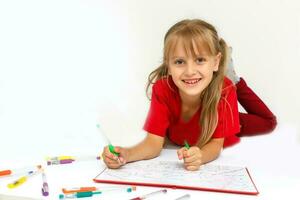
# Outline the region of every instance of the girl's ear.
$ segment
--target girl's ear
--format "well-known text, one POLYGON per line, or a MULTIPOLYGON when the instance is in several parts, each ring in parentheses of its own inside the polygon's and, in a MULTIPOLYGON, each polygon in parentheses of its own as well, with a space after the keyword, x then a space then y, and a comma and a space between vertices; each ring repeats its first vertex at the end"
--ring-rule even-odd
POLYGON ((221 60, 222 54, 220 52, 215 56, 214 61, 214 65, 213 70, 214 72, 218 71, 220 62, 221 60))

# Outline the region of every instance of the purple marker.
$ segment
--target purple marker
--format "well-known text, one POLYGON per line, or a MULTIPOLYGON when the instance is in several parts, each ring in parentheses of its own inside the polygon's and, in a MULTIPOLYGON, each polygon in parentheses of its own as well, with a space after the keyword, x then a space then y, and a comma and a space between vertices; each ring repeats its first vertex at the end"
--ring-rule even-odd
POLYGON ((61 163, 59 164, 68 164, 73 162, 75 160, 71 159, 66 159, 58 161, 61 163))
POLYGON ((43 184, 42 187, 42 195, 44 196, 48 196, 49 194, 48 184, 47 181, 46 176, 43 170, 42 175, 43 184))
POLYGON ((52 165, 67 164, 71 163, 75 160, 71 159, 64 159, 62 160, 49 160, 47 161, 47 165, 52 165))

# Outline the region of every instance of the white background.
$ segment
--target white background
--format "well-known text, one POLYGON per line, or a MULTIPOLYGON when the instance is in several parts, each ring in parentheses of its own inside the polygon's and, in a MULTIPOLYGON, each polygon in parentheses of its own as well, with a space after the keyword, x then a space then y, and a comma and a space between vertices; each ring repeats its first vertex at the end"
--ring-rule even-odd
MULTIPOLYGON (((95 125, 99 122, 113 144, 132 145, 144 137, 142 128, 147 112, 149 102, 144 94, 148 74, 162 61, 163 37, 169 27, 176 22, 185 18, 201 18, 215 25, 220 34, 233 48, 233 56, 237 73, 242 76, 278 117, 279 127, 285 124, 297 130, 297 137, 292 138, 300 144, 299 123, 298 114, 300 110, 299 98, 300 36, 300 4, 295 0, 286 1, 280 0, 258 0, 246 1, 230 0, 226 1, 208 0, 164 0, 142 1, 138 0, 116 1, 67 1, 63 0, 43 1, 11 1, 0 1, 0 159, 5 158, 17 159, 35 156, 40 157, 62 154, 97 154, 105 142, 95 125)), ((290 140, 288 131, 285 138, 290 140)))

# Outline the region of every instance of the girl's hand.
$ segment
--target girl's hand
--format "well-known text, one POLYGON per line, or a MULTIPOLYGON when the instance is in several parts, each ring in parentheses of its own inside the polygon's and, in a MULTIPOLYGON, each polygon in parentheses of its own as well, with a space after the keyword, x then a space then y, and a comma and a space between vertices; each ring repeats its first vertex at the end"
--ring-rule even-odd
POLYGON ((192 171, 194 171, 198 170, 201 165, 203 164, 202 159, 203 155, 203 151, 198 147, 196 146, 194 146, 189 149, 188 149, 185 147, 183 147, 177 151, 178 156, 179 160, 184 160, 184 165, 185 169, 192 171))
POLYGON ((107 146, 105 147, 104 148, 102 154, 103 161, 104 161, 108 168, 116 169, 121 167, 122 165, 126 164, 128 156, 128 151, 124 148, 117 146, 114 148, 115 152, 119 153, 119 156, 114 155, 114 154, 109 151, 109 147, 107 146))

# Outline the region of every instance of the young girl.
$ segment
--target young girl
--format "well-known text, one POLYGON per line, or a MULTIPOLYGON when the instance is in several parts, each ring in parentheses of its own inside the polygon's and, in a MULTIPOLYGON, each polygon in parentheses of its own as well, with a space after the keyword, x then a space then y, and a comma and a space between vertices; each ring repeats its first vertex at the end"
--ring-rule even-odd
POLYGON ((224 77, 224 73, 227 60, 228 49, 224 40, 218 36, 216 29, 205 21, 196 19, 181 21, 172 26, 166 34, 164 41, 164 48, 163 63, 155 70, 150 74, 147 90, 152 83, 152 89, 151 106, 143 129, 148 132, 146 138, 138 144, 130 148, 116 147, 115 151, 120 153, 118 157, 111 153, 107 147, 104 148, 103 155, 104 161, 109 168, 118 168, 125 163, 145 159, 150 159, 158 156, 163 147, 165 138, 178 145, 183 146, 185 141, 191 146, 189 149, 185 147, 180 148, 177 153, 179 159, 184 161, 184 167, 188 170, 198 170, 201 165, 216 159, 219 155, 227 138, 232 137, 240 131, 239 117, 237 103, 236 88, 230 80, 224 77))

